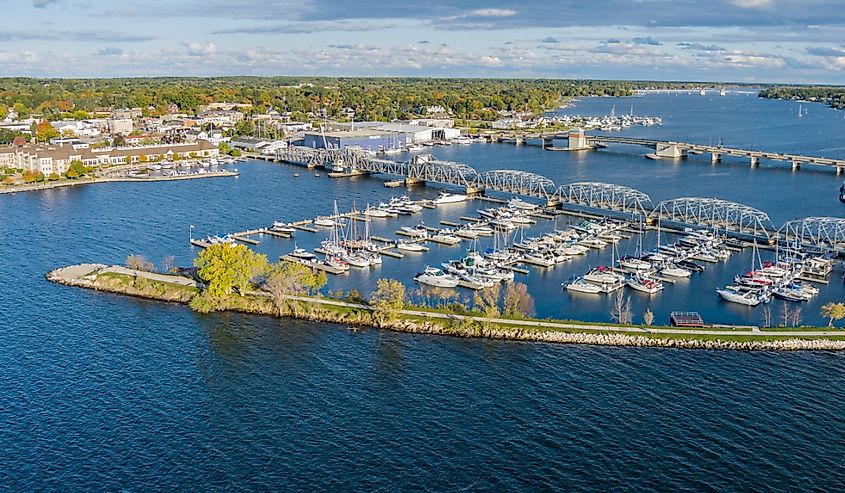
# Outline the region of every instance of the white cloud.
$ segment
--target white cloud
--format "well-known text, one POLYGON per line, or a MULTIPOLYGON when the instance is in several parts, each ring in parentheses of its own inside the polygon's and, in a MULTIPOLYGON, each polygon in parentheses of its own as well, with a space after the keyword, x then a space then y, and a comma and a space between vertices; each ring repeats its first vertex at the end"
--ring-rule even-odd
POLYGON ((215 44, 211 43, 192 42, 187 44, 187 50, 189 55, 196 56, 204 56, 213 55, 217 52, 217 48, 215 44))
POLYGON ((470 16, 487 17, 508 17, 516 15, 518 13, 516 11, 511 9, 489 8, 480 9, 474 10, 469 13, 470 16))
POLYGON ((762 8, 767 7, 771 5, 771 0, 730 0, 729 3, 736 6, 743 8, 762 8))

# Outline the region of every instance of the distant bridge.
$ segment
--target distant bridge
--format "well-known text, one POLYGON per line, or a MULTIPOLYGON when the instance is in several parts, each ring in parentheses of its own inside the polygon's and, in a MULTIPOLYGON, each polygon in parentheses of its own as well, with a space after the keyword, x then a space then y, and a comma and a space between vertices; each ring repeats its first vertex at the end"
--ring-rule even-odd
POLYGON ((572 151, 596 149, 606 147, 610 144, 617 144, 634 145, 652 148, 656 151, 647 157, 674 159, 684 158, 690 154, 710 154, 712 163, 720 162, 724 156, 747 158, 752 167, 759 165, 761 159, 785 162, 790 163, 793 169, 798 170, 803 164, 808 164, 835 168, 836 174, 840 175, 845 169, 845 159, 838 159, 804 155, 744 149, 740 148, 697 144, 684 142, 606 135, 588 135, 581 132, 573 131, 568 134, 556 136, 555 138, 568 139, 568 146, 562 149, 572 151))

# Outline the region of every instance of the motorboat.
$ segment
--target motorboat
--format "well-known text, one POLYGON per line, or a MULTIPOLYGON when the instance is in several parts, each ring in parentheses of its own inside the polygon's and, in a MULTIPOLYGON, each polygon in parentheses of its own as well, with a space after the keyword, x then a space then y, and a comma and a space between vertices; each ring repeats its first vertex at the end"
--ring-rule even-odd
POLYGON ((705 266, 696 263, 688 260, 681 260, 676 262, 677 266, 689 270, 693 272, 702 272, 705 270, 705 266))
POLYGON ((462 202, 467 200, 469 196, 462 194, 453 194, 445 192, 441 192, 432 202, 436 205, 440 205, 445 204, 462 202))
POLYGON ((428 237, 428 231, 422 226, 418 225, 418 226, 411 227, 405 226, 400 228, 401 231, 409 236, 417 238, 424 238, 428 237))
POLYGON ((525 262, 530 264, 537 265, 544 267, 552 267, 557 263, 555 259, 540 252, 535 251, 531 251, 524 254, 523 258, 525 262))
POLYGON ((426 249, 422 244, 416 243, 407 242, 399 241, 396 245, 396 249, 407 252, 424 252, 426 249))
POLYGON ((328 266, 338 270, 342 272, 346 272, 349 271, 350 267, 348 263, 338 257, 330 256, 326 257, 323 263, 328 266))
POLYGON ((315 255, 309 251, 302 248, 296 247, 288 256, 302 260, 312 260, 316 259, 316 255, 315 255))
POLYGON ((438 287, 453 288, 459 285, 460 280, 453 275, 447 274, 440 269, 427 266, 423 273, 418 274, 413 278, 417 283, 438 287))
POLYGON ((596 249, 600 249, 605 247, 609 244, 604 241, 597 238, 586 238, 579 241, 578 244, 591 248, 596 249))
POLYGON ((572 281, 562 284, 567 291, 582 293, 593 294, 598 294, 602 292, 602 288, 598 285, 587 281, 580 277, 572 280, 572 281))

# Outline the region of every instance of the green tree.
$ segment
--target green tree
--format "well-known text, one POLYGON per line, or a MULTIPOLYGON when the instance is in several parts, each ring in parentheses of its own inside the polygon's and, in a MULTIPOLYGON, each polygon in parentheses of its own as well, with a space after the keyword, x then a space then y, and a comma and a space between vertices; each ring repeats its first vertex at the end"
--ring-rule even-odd
POLYGON ((37 141, 42 142, 47 142, 51 139, 59 136, 59 133, 56 128, 51 125, 45 118, 35 126, 35 134, 37 141))
POLYGON ((404 307, 405 293, 405 287, 401 282, 391 279, 378 279, 375 291, 371 292, 369 303, 373 307, 375 316, 378 320, 383 321, 394 319, 404 307))
POLYGON ((194 265, 199 269, 198 276, 209 284, 207 290, 213 298, 220 298, 231 293, 235 287, 242 296, 249 289, 252 278, 269 270, 266 256, 262 254, 257 254, 244 245, 236 245, 229 243, 220 243, 209 247, 202 251, 194 261, 194 265))
POLYGON ((821 315, 829 319, 828 327, 832 329, 834 320, 839 320, 845 317, 845 304, 841 303, 835 303, 829 302, 821 307, 821 315))
POLYGON ((83 163, 79 160, 72 160, 69 164, 69 166, 65 174, 66 178, 74 179, 78 178, 86 174, 86 169, 83 163))
POLYGON ((226 154, 230 152, 231 151, 231 147, 229 143, 227 142, 220 142, 219 146, 218 144, 218 149, 220 154, 226 154))

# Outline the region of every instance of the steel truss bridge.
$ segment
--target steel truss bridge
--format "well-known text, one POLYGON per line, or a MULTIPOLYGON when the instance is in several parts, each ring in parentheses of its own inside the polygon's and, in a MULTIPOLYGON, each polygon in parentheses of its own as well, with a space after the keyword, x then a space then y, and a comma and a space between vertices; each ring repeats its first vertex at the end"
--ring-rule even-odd
POLYGON ((506 193, 543 200, 550 206, 568 205, 618 213, 641 218, 653 222, 659 221, 693 227, 715 229, 728 233, 784 242, 795 242, 845 251, 845 218, 808 218, 789 221, 779 229, 774 226, 767 213, 745 205, 714 198, 688 197, 666 200, 654 205, 648 195, 638 190, 620 185, 596 182, 578 182, 558 186, 549 178, 530 172, 518 170, 496 170, 480 172, 463 163, 440 160, 431 155, 417 155, 406 161, 399 162, 375 157, 363 152, 349 149, 313 149, 298 147, 290 147, 276 152, 276 160, 308 166, 342 166, 345 170, 399 177, 410 183, 428 182, 460 187, 471 193, 490 191, 506 193))

